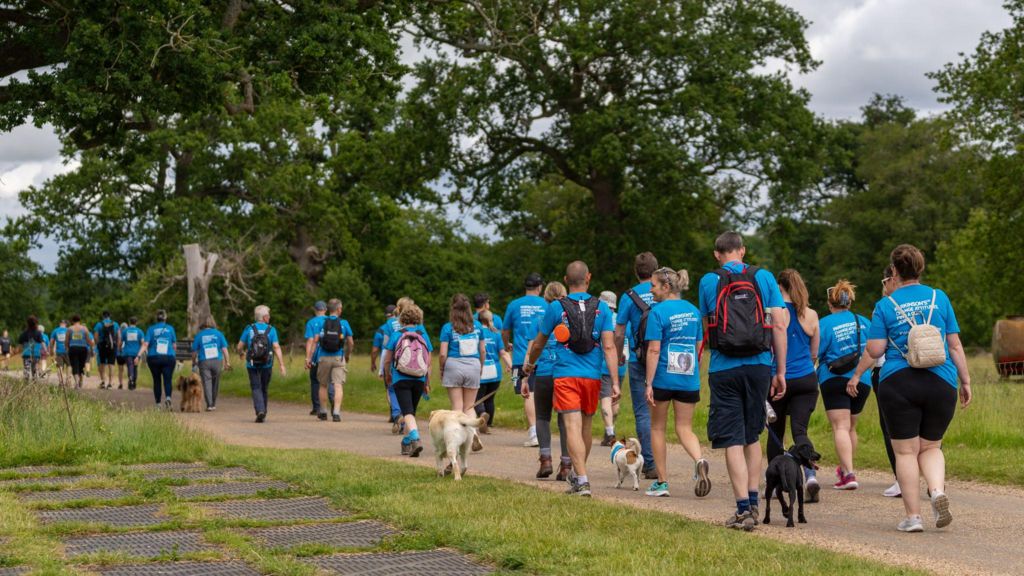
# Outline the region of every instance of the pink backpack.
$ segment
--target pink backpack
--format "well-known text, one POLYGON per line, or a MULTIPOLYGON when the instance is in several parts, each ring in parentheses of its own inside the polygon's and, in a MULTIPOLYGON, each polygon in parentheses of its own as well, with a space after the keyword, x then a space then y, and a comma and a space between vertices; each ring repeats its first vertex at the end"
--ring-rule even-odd
POLYGON ((420 378, 427 374, 431 361, 430 354, 423 336, 416 330, 403 331, 395 347, 395 369, 403 375, 420 378))

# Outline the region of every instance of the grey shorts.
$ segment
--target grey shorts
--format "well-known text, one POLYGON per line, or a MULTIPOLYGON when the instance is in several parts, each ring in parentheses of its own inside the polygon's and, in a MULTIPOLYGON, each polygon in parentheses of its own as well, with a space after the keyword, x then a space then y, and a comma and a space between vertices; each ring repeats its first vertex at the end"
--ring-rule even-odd
POLYGON ((449 357, 446 361, 444 368, 443 387, 448 388, 467 388, 474 389, 480 387, 481 371, 481 365, 479 359, 475 358, 453 358, 449 357))
POLYGON ((600 399, 611 397, 612 393, 612 381, 610 375, 601 375, 601 380, 600 399))

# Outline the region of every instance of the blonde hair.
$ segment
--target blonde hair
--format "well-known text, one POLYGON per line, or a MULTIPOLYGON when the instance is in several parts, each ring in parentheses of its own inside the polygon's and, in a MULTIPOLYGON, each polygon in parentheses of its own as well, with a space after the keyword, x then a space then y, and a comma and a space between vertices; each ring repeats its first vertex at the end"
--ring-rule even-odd
POLYGON ((494 332, 495 328, 493 321, 493 314, 488 310, 481 310, 478 315, 478 319, 481 324, 490 330, 494 332))
POLYGON ((809 297, 806 286, 799 272, 794 269, 785 269, 778 275, 778 282, 781 287, 785 289, 793 303, 799 318, 803 318, 808 308, 809 297))
POLYGON ((828 303, 834 308, 841 308, 846 309, 853 305, 855 298, 855 286, 847 280, 841 278, 832 288, 828 294, 828 303))
POLYGON ((677 271, 667 267, 663 267, 658 269, 652 274, 652 278, 657 278, 659 284, 668 285, 671 292, 678 295, 683 291, 687 290, 689 285, 689 278, 687 270, 683 269, 677 271))
POLYGON ((567 295, 567 291, 565 286, 560 282, 554 281, 548 283, 545 288, 543 297, 546 301, 551 302, 561 299, 567 295))
POLYGON ((407 297, 403 296, 397 300, 395 307, 395 313, 396 317, 400 317, 402 312, 415 304, 412 298, 407 297))

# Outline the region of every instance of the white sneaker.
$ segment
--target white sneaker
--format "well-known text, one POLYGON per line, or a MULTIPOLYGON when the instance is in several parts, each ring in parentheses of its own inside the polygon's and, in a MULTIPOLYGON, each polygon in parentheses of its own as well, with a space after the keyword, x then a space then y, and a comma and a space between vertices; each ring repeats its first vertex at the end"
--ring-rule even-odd
POLYGON ((532 436, 522 443, 524 447, 539 447, 539 442, 536 436, 532 436))
POLYGON ((896 482, 891 486, 883 491, 883 496, 892 498, 896 498, 901 497, 902 494, 900 486, 898 482, 896 482))
POLYGON ((896 526, 898 531, 910 533, 923 532, 923 526, 921 516, 917 515, 918 516, 908 516, 896 526))
POLYGON ((949 510, 949 504, 948 497, 942 492, 937 491, 931 495, 931 502, 933 514, 935 521, 936 528, 943 528, 947 526, 951 523, 953 518, 949 510))

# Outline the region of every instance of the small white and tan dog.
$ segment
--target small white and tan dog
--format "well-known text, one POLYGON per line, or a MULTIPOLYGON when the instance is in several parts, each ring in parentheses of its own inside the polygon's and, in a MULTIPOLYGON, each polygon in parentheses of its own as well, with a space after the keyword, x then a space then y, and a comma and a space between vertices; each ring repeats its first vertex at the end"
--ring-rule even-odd
POLYGON ((446 456, 450 462, 455 480, 460 480, 468 468, 466 457, 471 448, 478 433, 478 429, 486 423, 486 413, 477 419, 463 413, 449 410, 435 410, 430 413, 429 429, 435 453, 438 476, 445 476, 444 460, 446 456))
POLYGON ((627 474, 632 477, 634 491, 639 491, 639 472, 642 470, 644 459, 641 453, 641 445, 636 438, 629 438, 616 441, 612 446, 610 459, 612 463, 616 465, 618 473, 618 482, 615 487, 620 489, 627 474))

